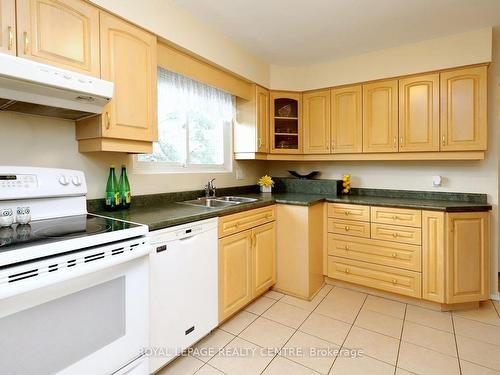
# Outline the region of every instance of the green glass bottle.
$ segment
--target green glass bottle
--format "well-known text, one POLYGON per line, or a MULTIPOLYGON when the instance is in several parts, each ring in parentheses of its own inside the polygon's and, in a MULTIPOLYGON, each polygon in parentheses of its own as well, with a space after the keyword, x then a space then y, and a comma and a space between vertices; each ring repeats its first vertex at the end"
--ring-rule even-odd
POLYGON ((107 210, 114 210, 120 207, 121 200, 115 173, 115 166, 111 164, 107 183, 106 188, 106 199, 105 204, 107 210))
POLYGON ((121 173, 118 186, 119 186, 119 189, 121 201, 121 207, 126 208, 130 207, 131 201, 131 194, 129 181, 127 176, 126 167, 127 166, 123 165, 122 164, 121 173))

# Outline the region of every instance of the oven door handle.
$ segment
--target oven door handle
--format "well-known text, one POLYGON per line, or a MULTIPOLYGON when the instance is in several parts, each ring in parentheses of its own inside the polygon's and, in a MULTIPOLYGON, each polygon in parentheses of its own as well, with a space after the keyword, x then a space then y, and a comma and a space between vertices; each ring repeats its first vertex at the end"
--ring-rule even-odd
MULTIPOLYGON (((118 255, 106 257, 97 261, 93 261, 86 263, 78 263, 73 267, 65 267, 55 272, 49 272, 39 273, 34 276, 17 281, 0 283, 0 300, 8 298, 19 294, 28 292, 82 276, 121 264, 125 263, 138 258, 148 255, 152 249, 150 243, 137 246, 134 250, 118 255)), ((35 261, 33 268, 37 267, 35 261)), ((54 258, 54 262, 57 262, 57 258, 54 258)))

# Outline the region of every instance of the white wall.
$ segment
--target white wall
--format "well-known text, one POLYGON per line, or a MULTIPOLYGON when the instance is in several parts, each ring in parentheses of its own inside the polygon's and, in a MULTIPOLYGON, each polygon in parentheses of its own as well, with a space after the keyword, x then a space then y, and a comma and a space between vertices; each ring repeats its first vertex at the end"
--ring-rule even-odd
MULTIPOLYGON (((114 164, 118 167, 123 163, 127 163, 129 171, 131 168, 130 157, 123 153, 94 153, 82 154, 78 152, 75 136, 75 122, 56 119, 31 116, 4 112, 0 112, 0 165, 20 165, 64 168, 84 170, 88 184, 88 198, 103 198, 110 164, 114 164)), ((128 172, 133 195, 201 189, 209 178, 216 177, 216 186, 222 187, 255 184, 258 177, 262 176, 266 170, 266 165, 253 161, 235 162, 233 173, 203 174, 188 174, 138 175, 128 172), (242 180, 236 180, 235 173, 237 168, 243 169, 246 177, 242 180)))
MULTIPOLYGON (((488 193, 488 201, 493 205, 492 226, 492 291, 498 290, 497 285, 499 234, 499 226, 498 210, 499 194, 498 190, 500 133, 499 98, 500 70, 500 25, 493 28, 493 43, 492 62, 489 68, 488 77, 488 103, 489 137, 488 149, 485 161, 430 161, 338 162, 270 162, 268 171, 274 176, 286 176, 288 170, 298 170, 305 172, 316 170, 321 171, 321 178, 338 178, 346 173, 352 173, 353 186, 357 187, 414 190, 469 192, 488 193), (432 188, 431 179, 432 175, 440 175, 444 177, 444 185, 440 188, 432 188)), ((425 71, 435 61, 439 61, 441 54, 438 50, 437 57, 430 53, 420 57, 421 68, 415 63, 411 66, 416 71, 425 71)), ((402 72, 398 66, 393 74, 389 65, 385 71, 386 77, 396 76, 402 72)), ((462 54, 465 57, 456 56, 457 59, 465 60, 470 51, 465 47, 462 54)), ((410 56, 414 54, 406 45, 404 48, 410 56)), ((315 81, 320 82, 322 77, 315 77, 311 83, 315 81)), ((386 56, 392 58, 394 50, 386 56)), ((343 81, 341 74, 336 80, 343 81)), ((380 54, 379 63, 384 58, 380 54)), ((329 72, 324 80, 328 81, 329 72)), ((483 54, 481 58, 488 57, 483 54)))
POLYGON ((367 53, 319 64, 295 67, 271 66, 271 85, 273 89, 302 91, 353 83, 424 72, 491 61, 492 32, 490 27, 484 29, 432 39, 416 43, 407 44, 392 48, 367 53))
POLYGON ((94 3, 154 33, 172 43, 220 66, 264 86, 269 86, 269 64, 249 52, 226 36, 216 31, 209 25, 205 24, 177 5, 171 0, 148 0, 144 1, 134 0, 90 0, 94 3))

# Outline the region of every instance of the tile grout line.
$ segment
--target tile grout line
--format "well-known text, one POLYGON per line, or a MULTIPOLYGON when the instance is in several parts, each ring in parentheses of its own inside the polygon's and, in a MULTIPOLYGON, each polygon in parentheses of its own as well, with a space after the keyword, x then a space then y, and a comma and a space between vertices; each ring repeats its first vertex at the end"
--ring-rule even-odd
POLYGON ((459 370, 459 373, 462 374, 459 351, 458 345, 456 332, 455 327, 454 315, 455 314, 451 313, 451 317, 452 323, 454 340, 457 353, 457 358, 459 370))
MULTIPOLYGON (((362 304, 355 317, 341 345, 340 344, 340 349, 341 351, 344 347, 344 345, 351 331, 354 326, 354 324, 358 317, 365 304, 368 297, 368 294, 365 294, 365 297, 362 304)), ((329 374, 332 370, 338 357, 336 356, 334 359, 334 361, 330 367, 328 373, 329 374)))
POLYGON ((396 374, 398 366, 399 361, 400 349, 401 351, 402 338, 406 320, 406 315, 408 306, 409 305, 405 304, 405 308, 403 318, 403 324, 402 324, 400 336, 398 348, 396 359, 395 369, 394 370, 394 374, 396 374))
MULTIPOLYGON (((297 328, 291 327, 288 328, 296 329, 295 330, 286 342, 283 344, 278 352, 265 367, 260 374, 263 374, 265 371, 280 353, 282 348, 286 346, 286 345, 299 330, 299 329, 303 324, 306 321, 316 308, 315 309, 311 311, 307 317, 304 320, 297 328)), ((313 371, 318 372, 304 365, 285 357, 284 358, 300 365, 304 367, 313 371)), ((331 293, 334 288, 333 286, 328 293, 321 299, 320 303, 331 293)), ((285 326, 287 326, 281 323, 279 323, 285 326)), ((270 319, 268 319, 272 321, 274 320, 270 319)), ((267 319, 269 318, 263 317, 267 319)), ((324 288, 325 286, 321 287, 324 288)), ((275 322, 278 323, 280 322, 275 322)))

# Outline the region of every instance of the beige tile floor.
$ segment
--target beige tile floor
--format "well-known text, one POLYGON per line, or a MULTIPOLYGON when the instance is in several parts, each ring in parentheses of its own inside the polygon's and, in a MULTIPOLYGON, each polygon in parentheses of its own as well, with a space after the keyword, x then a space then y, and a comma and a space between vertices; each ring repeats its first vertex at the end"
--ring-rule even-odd
POLYGON ((489 301, 482 303, 479 309, 456 312, 441 312, 359 292, 342 287, 326 285, 311 302, 305 301, 273 291, 268 292, 195 345, 193 349, 211 349, 201 354, 195 351, 192 355, 180 357, 160 371, 159 375, 249 374, 304 375, 311 374, 346 375, 367 374, 373 375, 437 374, 453 375, 500 374, 500 304, 489 301), (349 350, 359 350, 363 353, 355 358, 343 354, 349 350))

